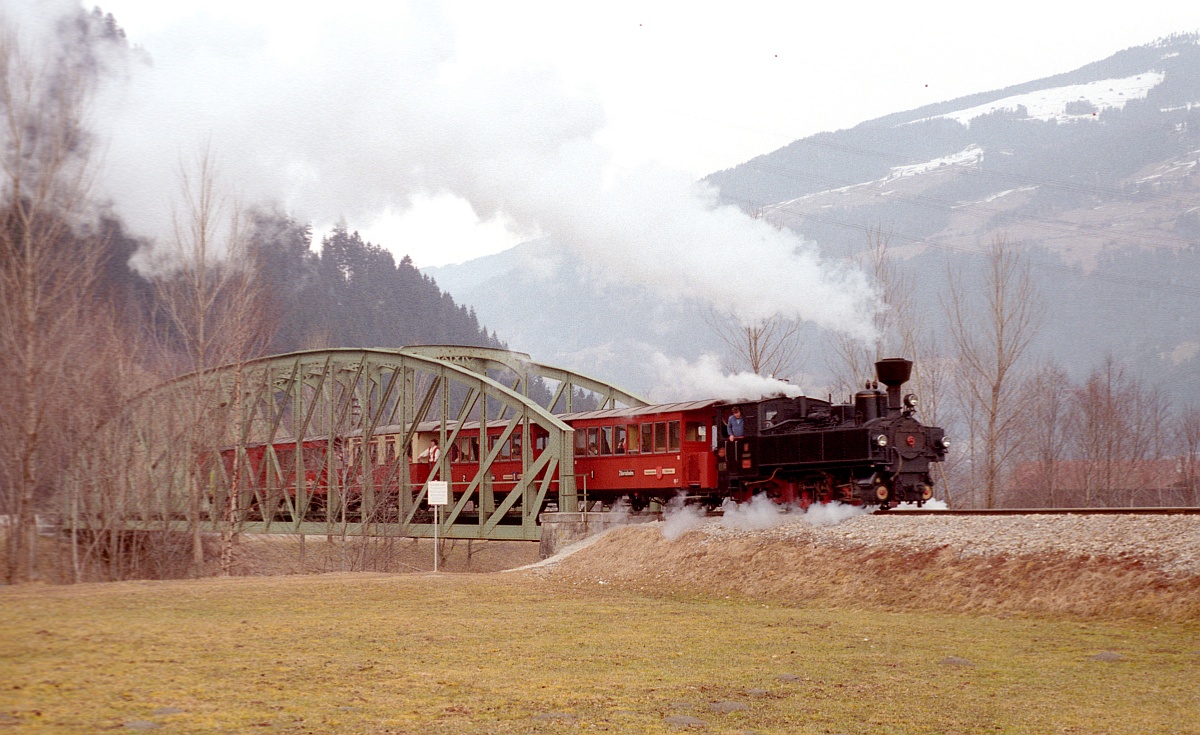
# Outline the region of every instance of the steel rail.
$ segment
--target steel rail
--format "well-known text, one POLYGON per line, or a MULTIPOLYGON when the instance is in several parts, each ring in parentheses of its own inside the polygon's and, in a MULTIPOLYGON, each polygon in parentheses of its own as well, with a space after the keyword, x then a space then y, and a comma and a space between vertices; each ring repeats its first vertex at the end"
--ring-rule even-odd
POLYGON ((873 515, 899 517, 933 515, 980 516, 1058 515, 1181 515, 1200 514, 1200 507, 1101 507, 1099 508, 1052 508, 994 509, 900 509, 876 510, 873 515))

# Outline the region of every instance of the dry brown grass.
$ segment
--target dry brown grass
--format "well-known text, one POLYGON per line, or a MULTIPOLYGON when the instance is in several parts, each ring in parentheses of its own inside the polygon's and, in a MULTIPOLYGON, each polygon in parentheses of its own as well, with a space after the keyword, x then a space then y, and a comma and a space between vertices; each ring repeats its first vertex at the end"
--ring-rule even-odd
MULTIPOLYGON (((181 733, 272 731, 294 733, 437 733, 677 732, 672 717, 696 717, 712 732, 809 733, 1200 733, 1200 590, 1195 579, 1171 579, 1134 563, 1098 560, 959 558, 948 550, 909 554, 867 549, 845 550, 751 537, 720 539, 694 533, 668 543, 653 526, 613 530, 588 548, 551 566, 507 574, 309 573, 344 568, 427 568, 433 564, 430 542, 348 543, 308 538, 301 556, 297 537, 246 538, 238 548, 239 578, 0 588, 0 724, 27 733, 81 733, 142 727, 181 733)), ((446 569, 495 569, 533 561, 536 544, 473 543, 450 546, 446 569)))
POLYGON ((1133 561, 1045 556, 1012 558, 964 557, 949 549, 905 553, 871 548, 843 549, 752 537, 716 539, 702 533, 690 533, 668 542, 655 527, 633 526, 614 530, 581 553, 560 562, 553 574, 571 583, 607 582, 637 590, 717 596, 734 594, 761 600, 862 607, 892 611, 904 610, 1066 616, 1082 619, 1139 618, 1182 621, 1200 621, 1200 577, 1174 578, 1133 561))
MULTIPOLYGON (((339 572, 378 572, 399 573, 431 571, 433 567, 433 541, 404 538, 346 538, 273 534, 242 534, 234 548, 231 572, 234 576, 266 576, 339 572)), ((191 563, 191 539, 183 533, 165 539, 171 546, 163 546, 163 535, 148 534, 139 553, 129 555, 118 568, 96 559, 84 567, 83 582, 103 582, 124 579, 174 579, 220 575, 219 540, 215 535, 207 535, 204 540, 206 563, 198 575, 191 563)), ((534 542, 443 540, 439 542, 442 552, 438 569, 449 572, 485 573, 518 567, 538 560, 538 544, 534 542)), ((73 582, 70 541, 64 538, 43 537, 38 540, 39 581, 56 584, 73 582)), ((5 547, 0 543, 0 564, 4 559, 5 547)))
POLYGON ((706 722, 708 732, 818 733, 1199 733, 1195 704, 1200 697, 1200 625, 1006 619, 961 614, 887 613, 819 603, 790 605, 698 595, 645 594, 610 584, 571 582, 553 573, 522 572, 502 575, 346 574, 0 588, 0 725, 22 733, 82 733, 159 726, 161 732, 412 733, 480 735, 486 733, 677 732, 669 717, 690 716, 706 722), (744 705, 742 710, 714 711, 713 703, 744 705))

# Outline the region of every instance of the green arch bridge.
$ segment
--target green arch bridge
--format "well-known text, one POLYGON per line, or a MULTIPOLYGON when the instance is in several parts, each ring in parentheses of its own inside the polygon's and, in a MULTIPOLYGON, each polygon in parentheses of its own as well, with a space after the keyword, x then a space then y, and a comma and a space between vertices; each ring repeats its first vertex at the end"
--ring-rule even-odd
POLYGON ((539 540, 538 515, 549 507, 575 510, 587 489, 575 483, 572 430, 558 415, 574 411, 582 398, 596 408, 647 406, 646 401, 611 384, 571 371, 538 363, 524 353, 488 348, 434 345, 387 349, 327 349, 267 357, 180 377, 140 395, 96 433, 80 453, 67 509, 72 527, 214 532, 433 537, 435 529, 426 501, 430 481, 450 480, 450 497, 436 532, 442 538, 539 540), (443 451, 425 477, 413 477, 407 457, 417 435, 438 438, 441 448, 478 437, 475 476, 456 483, 450 472, 450 451, 443 451), (521 471, 494 488, 492 468, 509 437, 519 437, 521 471), (381 477, 378 451, 400 456, 381 477), (488 443, 487 427, 503 427, 499 441, 488 443))

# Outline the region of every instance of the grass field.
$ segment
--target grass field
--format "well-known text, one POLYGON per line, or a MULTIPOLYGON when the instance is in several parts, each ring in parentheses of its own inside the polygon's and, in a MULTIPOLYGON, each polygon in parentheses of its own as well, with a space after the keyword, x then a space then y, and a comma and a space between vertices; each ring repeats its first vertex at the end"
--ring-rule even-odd
POLYGON ((678 732, 699 720, 714 733, 1200 733, 1200 623, 1106 623, 939 614, 893 613, 713 597, 681 597, 598 584, 569 584, 548 574, 514 573, 479 575, 384 575, 350 574, 0 589, 0 729, 16 733, 89 733, 109 729, 165 732, 460 733, 678 732))

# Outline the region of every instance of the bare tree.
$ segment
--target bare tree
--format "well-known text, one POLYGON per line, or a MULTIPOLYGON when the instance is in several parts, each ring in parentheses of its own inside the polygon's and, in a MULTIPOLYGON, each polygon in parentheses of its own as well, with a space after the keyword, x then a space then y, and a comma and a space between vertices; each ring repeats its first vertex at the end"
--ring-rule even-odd
POLYGON ((246 234, 238 206, 219 190, 218 174, 212 152, 206 147, 191 166, 181 166, 182 210, 174 213, 174 236, 157 263, 167 272, 155 279, 158 304, 164 318, 159 334, 166 349, 179 356, 184 372, 194 373, 192 394, 181 409, 187 426, 188 457, 193 457, 191 471, 183 475, 193 542, 193 562, 198 571, 203 562, 202 521, 206 515, 221 519, 221 572, 229 574, 242 496, 241 482, 245 470, 242 433, 244 362, 260 353, 272 334, 264 317, 264 294, 254 252, 246 234), (237 445, 226 485, 216 498, 210 483, 205 481, 201 457, 215 458, 213 451, 225 438, 237 445), (231 373, 211 372, 220 366, 231 366, 231 373), (215 499, 221 508, 205 507, 215 499), (232 373, 233 385, 222 383, 232 373), (218 406, 225 409, 223 415, 213 412, 218 406))
POLYGON ((1179 472, 1181 479, 1184 502, 1200 507, 1200 406, 1190 405, 1183 409, 1179 417, 1177 431, 1182 451, 1179 461, 1179 472))
MULTIPOLYGON (((802 325, 800 321, 778 314, 765 318, 751 321, 740 317, 735 313, 710 309, 704 319, 727 348, 726 368, 735 372, 748 371, 760 375, 789 379, 798 368, 797 364, 801 349, 800 336, 802 325)), ((759 208, 752 214, 755 219, 763 219, 763 210, 759 208)))
POLYGON ((1118 502, 1114 492, 1121 473, 1119 463, 1127 451, 1126 443, 1129 433, 1127 420, 1133 397, 1123 366, 1109 353, 1101 367, 1093 371, 1076 395, 1079 414, 1079 429, 1077 450, 1081 469, 1079 481, 1086 505, 1102 504, 1112 505, 1118 502))
POLYGON ((799 337, 801 328, 800 321, 777 315, 748 324, 731 314, 721 314, 712 311, 705 319, 728 349, 727 368, 733 371, 747 370, 756 374, 784 379, 790 378, 796 369, 801 345, 799 337))
POLYGON ((919 339, 912 299, 913 287, 911 278, 896 261, 891 251, 888 235, 878 228, 868 231, 867 247, 859 256, 871 273, 880 297, 882 308, 874 315, 875 340, 868 343, 847 335, 839 335, 834 341, 834 350, 838 364, 832 368, 840 390, 854 391, 861 389, 865 381, 873 379, 875 362, 882 358, 902 356, 915 360, 914 380, 919 381, 923 363, 916 355, 919 339))
POLYGON ((6 449, 0 455, 0 500, 11 519, 4 574, 9 583, 35 576, 35 512, 48 509, 60 482, 60 469, 79 429, 89 424, 91 364, 86 357, 91 346, 93 318, 102 307, 94 300, 95 279, 105 252, 99 239, 80 233, 92 172, 83 121, 90 94, 89 79, 54 57, 35 60, 19 42, 15 28, 0 27, 0 168, 0 375, 0 441, 6 449))
POLYGON ((1110 353, 1099 368, 1094 370, 1077 394, 1079 425, 1077 452, 1081 463, 1081 481, 1085 502, 1132 506, 1138 503, 1138 491, 1149 488, 1157 489, 1156 502, 1162 503, 1162 483, 1158 463, 1165 455, 1165 441, 1168 407, 1167 399, 1159 389, 1145 386, 1141 380, 1128 374, 1121 363, 1110 353))
POLYGON ((1025 408, 1020 414, 1019 427, 1020 440, 1019 456, 1032 469, 1020 478, 1022 484, 1013 488, 1021 505, 1031 507, 1058 507, 1066 501, 1063 490, 1063 465, 1067 458, 1074 432, 1075 413, 1073 384, 1064 369, 1056 363, 1048 361, 1042 363, 1027 379, 1021 391, 1025 408))
POLYGON ((1017 368, 1040 324, 1041 301, 1034 287, 1027 262, 1020 252, 1003 238, 997 238, 987 248, 983 283, 973 288, 964 282, 962 274, 951 273, 949 291, 945 305, 950 320, 950 331, 959 363, 960 392, 969 429, 973 481, 983 490, 983 507, 996 508, 1004 470, 1014 451, 1021 402, 1017 400, 1020 377, 1017 368))

